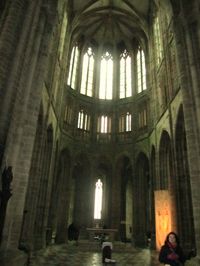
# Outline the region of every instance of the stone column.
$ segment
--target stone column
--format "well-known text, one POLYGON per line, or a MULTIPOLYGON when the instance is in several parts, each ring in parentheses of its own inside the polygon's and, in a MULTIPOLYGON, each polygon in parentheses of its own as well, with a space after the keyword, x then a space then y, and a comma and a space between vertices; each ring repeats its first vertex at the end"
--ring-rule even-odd
POLYGON ((0 142, 3 150, 6 141, 6 137, 8 130, 13 108, 17 93, 20 89, 19 84, 21 75, 23 70, 22 67, 24 62, 25 56, 30 48, 27 45, 28 40, 32 45, 34 36, 36 24, 35 22, 38 18, 35 9, 39 8, 38 3, 32 2, 27 6, 24 0, 13 0, 8 9, 8 14, 2 27, 0 47, 0 82, 1 86, 0 90, 2 95, 0 98, 0 104, 1 108, 0 115, 0 142))
POLYGON ((49 22, 50 18, 53 25, 54 17, 49 15, 45 7, 44 9, 41 9, 35 39, 33 46, 32 53, 26 58, 26 62, 27 72, 25 68, 21 80, 22 91, 17 96, 14 108, 14 113, 7 139, 5 154, 6 157, 13 167, 14 178, 13 179, 13 196, 7 208, 7 213, 3 235, 3 247, 5 250, 17 248, 20 235, 23 217, 23 209, 25 202, 25 197, 27 189, 28 180, 35 135, 39 110, 40 107, 46 67, 48 56, 48 49, 49 41, 52 31, 52 26, 49 22))
POLYGON ((191 56, 192 44, 191 36, 190 36, 190 31, 185 23, 185 19, 180 16, 174 22, 175 37, 177 50, 179 73, 181 80, 181 91, 183 99, 183 105, 184 113, 187 144, 188 156, 190 175, 190 180, 192 195, 193 212, 194 220, 195 234, 197 251, 199 257, 200 251, 200 208, 199 204, 200 200, 200 196, 199 192, 200 182, 199 175, 200 177, 200 167, 199 163, 200 159, 199 140, 199 131, 197 117, 198 109, 196 103, 197 98, 199 102, 199 92, 199 88, 196 87, 194 83, 194 74, 193 72, 197 70, 194 68, 191 56))

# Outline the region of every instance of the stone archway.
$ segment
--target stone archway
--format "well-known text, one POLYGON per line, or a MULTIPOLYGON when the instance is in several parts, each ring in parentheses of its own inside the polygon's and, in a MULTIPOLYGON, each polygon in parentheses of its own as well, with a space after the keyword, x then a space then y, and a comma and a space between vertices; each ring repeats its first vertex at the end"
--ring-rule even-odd
POLYGON ((159 160, 160 178, 158 186, 159 189, 168 189, 170 185, 170 178, 174 175, 172 165, 172 160, 173 162, 172 156, 171 141, 169 135, 167 131, 163 130, 160 141, 159 152, 159 160))

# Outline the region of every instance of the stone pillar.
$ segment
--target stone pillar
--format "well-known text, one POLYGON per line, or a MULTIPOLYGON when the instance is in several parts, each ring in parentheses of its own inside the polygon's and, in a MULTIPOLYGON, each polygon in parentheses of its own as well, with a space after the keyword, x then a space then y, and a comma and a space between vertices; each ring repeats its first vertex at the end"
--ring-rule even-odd
POLYGON ((31 46, 27 47, 27 42, 33 43, 33 39, 34 37, 37 18, 37 14, 35 10, 39 5, 33 2, 27 6, 24 0, 15 0, 11 2, 9 7, 8 14, 3 25, 2 29, 0 47, 0 80, 2 97, 0 97, 0 104, 1 108, 0 117, 0 142, 3 147, 5 145, 7 132, 8 132, 9 122, 11 118, 13 108, 17 93, 20 89, 19 84, 21 75, 23 70, 22 67, 24 63, 25 56, 28 52, 31 46))
MULTIPOLYGON (((27 188, 30 167, 37 123, 39 110, 40 107, 46 67, 48 56, 48 46, 52 30, 52 26, 49 22, 50 18, 53 25, 54 17, 49 15, 45 7, 40 10, 40 15, 38 18, 37 29, 35 33, 35 40, 32 47, 32 51, 25 59, 23 74, 20 81, 21 90, 17 95, 14 108, 13 117, 9 130, 5 152, 5 157, 10 162, 13 167, 13 171, 14 175, 12 187, 13 189, 13 196, 10 201, 7 210, 7 212, 3 234, 3 250, 14 249, 18 247, 23 217, 23 210, 27 188)), ((32 14, 33 16, 38 14, 32 14)))
POLYGON ((118 229, 118 237, 120 238, 121 217, 121 173, 119 165, 119 161, 117 166, 117 164, 113 167, 111 181, 111 186, 110 190, 111 196, 110 201, 111 199, 111 204, 112 208, 110 218, 111 222, 111 226, 110 227, 114 229, 118 229))
POLYGON ((200 254, 200 208, 199 204, 200 200, 200 196, 199 192, 200 182, 199 175, 200 177, 200 167, 199 163, 200 159, 200 152, 199 147, 200 147, 198 122, 197 117, 198 109, 196 100, 200 99, 198 95, 199 93, 199 88, 196 87, 194 83, 194 71, 196 71, 193 66, 194 62, 193 62, 191 57, 192 45, 192 40, 190 34, 190 30, 185 22, 185 18, 178 17, 174 23, 175 36, 177 51, 179 73, 181 80, 181 91, 183 99, 183 105, 184 113, 187 144, 188 156, 190 175, 190 180, 192 195, 193 213, 194 219, 195 235, 198 257, 200 254))

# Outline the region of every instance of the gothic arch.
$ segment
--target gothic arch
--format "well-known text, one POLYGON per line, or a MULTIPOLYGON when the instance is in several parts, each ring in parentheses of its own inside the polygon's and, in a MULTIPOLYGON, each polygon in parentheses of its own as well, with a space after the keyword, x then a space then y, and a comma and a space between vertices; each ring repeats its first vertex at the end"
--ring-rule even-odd
POLYGON ((170 178, 173 177, 173 173, 172 162, 173 161, 172 156, 172 146, 170 137, 167 131, 163 130, 160 141, 159 150, 159 166, 160 172, 159 170, 160 176, 159 184, 158 185, 160 189, 168 189, 170 184, 170 178))
POLYGON ((95 161, 93 168, 93 187, 95 187, 95 184, 98 178, 100 178, 103 184, 103 188, 102 215, 102 225, 106 225, 108 227, 112 226, 111 225, 111 206, 112 184, 113 183, 112 176, 112 163, 109 157, 107 156, 101 155, 100 154, 95 161))

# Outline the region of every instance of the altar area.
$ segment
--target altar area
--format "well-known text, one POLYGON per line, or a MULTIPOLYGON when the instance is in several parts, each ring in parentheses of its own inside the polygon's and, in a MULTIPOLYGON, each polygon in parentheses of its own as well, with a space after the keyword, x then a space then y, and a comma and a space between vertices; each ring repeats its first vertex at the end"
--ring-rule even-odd
POLYGON ((116 236, 118 232, 118 230, 117 229, 107 228, 106 229, 99 227, 100 228, 97 227, 93 228, 88 228, 86 229, 89 235, 89 241, 94 241, 99 238, 100 240, 102 236, 106 236, 108 237, 111 242, 112 240, 112 242, 116 240, 116 236))

